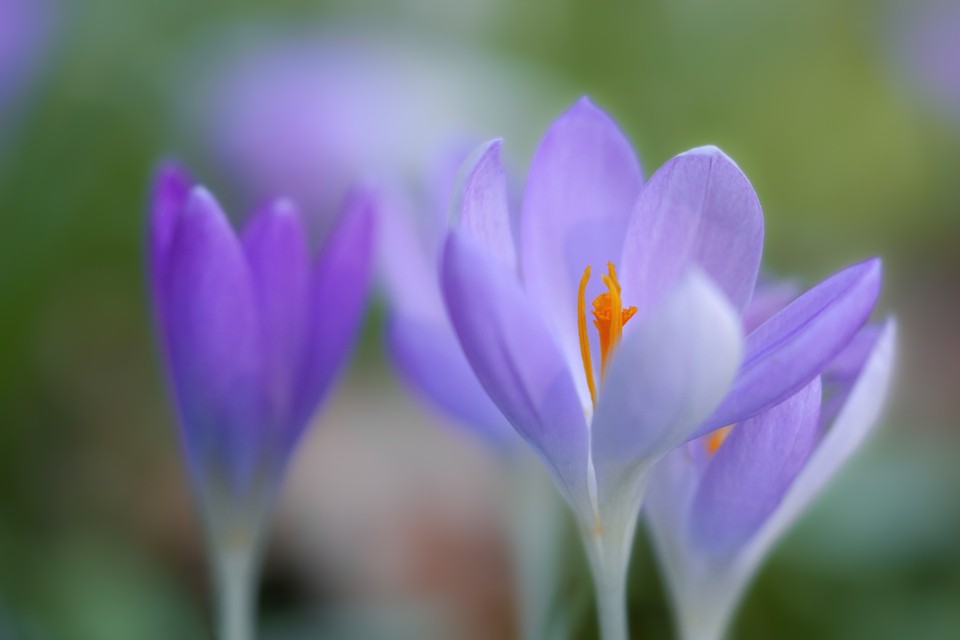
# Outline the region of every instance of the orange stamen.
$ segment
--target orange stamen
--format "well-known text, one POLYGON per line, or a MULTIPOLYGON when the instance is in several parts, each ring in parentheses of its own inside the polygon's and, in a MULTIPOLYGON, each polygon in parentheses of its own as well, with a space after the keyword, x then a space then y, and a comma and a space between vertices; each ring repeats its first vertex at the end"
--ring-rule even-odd
MULTIPOLYGON (((623 326, 633 317, 637 310, 634 306, 624 309, 622 305, 621 293, 622 289, 617 279, 616 271, 612 263, 608 263, 608 275, 601 276, 609 291, 600 294, 592 301, 594 325, 597 329, 600 341, 601 363, 601 379, 605 376, 608 365, 613 352, 621 340, 623 326)), ((581 279, 578 295, 578 325, 581 353, 592 402, 596 406, 596 392, 586 325, 585 308, 585 291, 590 275, 590 268, 588 265, 581 279)))
POLYGON ((582 276, 579 287, 578 296, 578 330, 581 354, 584 366, 584 369, 592 403, 595 407, 597 401, 588 334, 587 333, 585 306, 585 295, 586 287, 590 277, 591 267, 587 266, 582 276))
POLYGON ((706 446, 708 454, 711 455, 715 454, 716 452, 727 438, 734 425, 731 424, 715 430, 708 435, 706 441, 706 446))

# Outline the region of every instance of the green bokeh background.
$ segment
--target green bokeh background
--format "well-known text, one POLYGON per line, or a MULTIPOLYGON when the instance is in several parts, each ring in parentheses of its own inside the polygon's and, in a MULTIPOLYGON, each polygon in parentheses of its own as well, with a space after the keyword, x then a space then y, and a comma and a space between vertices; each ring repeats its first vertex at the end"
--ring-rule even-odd
MULTIPOLYGON (((0 637, 108 640, 206 637, 208 605, 199 548, 187 553, 165 546, 153 506, 162 501, 182 505, 183 525, 196 537, 150 326, 143 274, 144 204, 150 171, 159 157, 174 151, 190 161, 200 156, 173 112, 172 86, 206 35, 235 22, 301 25, 307 20, 373 23, 443 42, 463 41, 542 66, 573 89, 555 110, 584 92, 613 113, 639 147, 647 172, 682 149, 716 143, 738 160, 757 188, 767 217, 766 263, 770 269, 812 280, 870 254, 885 257, 886 285, 882 308, 897 313, 902 329, 897 393, 883 431, 770 557, 739 614, 733 635, 745 638, 960 638, 960 453, 958 235, 960 224, 960 116, 928 103, 900 67, 894 43, 905 6, 862 0, 816 0, 800 3, 729 1, 596 2, 586 0, 468 3, 462 7, 439 0, 328 3, 303 1, 79 0, 63 4, 41 68, 0 141, 0 546, 0 637)), ((631 591, 633 637, 669 637, 670 625, 648 548, 640 539, 631 591)), ((289 582, 267 581, 262 598, 265 627, 278 638, 294 634, 290 620, 312 615, 289 582)), ((593 637, 589 584, 575 562, 558 588, 558 604, 579 637, 593 637)), ((373 318, 355 367, 360 377, 383 369, 373 318)))

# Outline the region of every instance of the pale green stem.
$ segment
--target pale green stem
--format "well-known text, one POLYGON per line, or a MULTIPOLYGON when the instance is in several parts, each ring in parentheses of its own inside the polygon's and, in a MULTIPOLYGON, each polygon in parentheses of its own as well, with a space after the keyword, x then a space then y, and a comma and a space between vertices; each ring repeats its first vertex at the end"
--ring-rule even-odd
POLYGON ((602 640, 627 640, 628 636, 627 602, 627 574, 635 525, 628 523, 611 523, 614 528, 601 531, 584 530, 585 541, 596 587, 597 612, 602 640))
POLYGON ((256 620, 256 598, 259 566, 257 545, 250 542, 229 541, 224 544, 216 545, 214 565, 217 595, 218 640, 253 640, 255 636, 256 620))

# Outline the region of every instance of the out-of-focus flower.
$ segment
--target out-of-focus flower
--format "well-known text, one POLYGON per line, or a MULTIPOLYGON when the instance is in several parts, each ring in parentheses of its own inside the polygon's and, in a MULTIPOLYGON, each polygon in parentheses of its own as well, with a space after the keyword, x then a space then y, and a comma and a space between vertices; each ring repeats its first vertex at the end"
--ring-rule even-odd
POLYGON ((183 92, 200 102, 188 108, 216 156, 217 166, 226 167, 253 200, 275 192, 287 193, 322 218, 326 216, 353 182, 358 178, 418 183, 437 152, 452 139, 466 135, 484 136, 496 131, 512 131, 518 122, 528 122, 542 112, 552 84, 547 73, 533 73, 518 60, 506 60, 462 46, 451 47, 422 38, 401 37, 394 32, 360 31, 344 25, 307 35, 301 33, 266 37, 253 46, 245 40, 239 48, 225 42, 217 64, 198 72, 195 90, 183 92), (498 96, 519 96, 515 108, 507 109, 498 96))
POLYGON ((31 72, 36 66, 38 56, 50 22, 50 6, 45 0, 0 0, 0 121, 6 115, 16 94, 31 72))
POLYGON ((717 148, 699 148, 673 158, 642 185, 640 168, 627 140, 608 116, 583 98, 553 124, 535 155, 528 175, 519 224, 519 244, 514 243, 498 140, 481 149, 468 169, 459 194, 459 221, 446 240, 441 269, 445 304, 466 356, 482 385, 518 432, 543 459, 578 518, 596 578, 601 625, 605 638, 626 638, 625 577, 637 518, 651 466, 674 447, 723 427, 762 414, 808 386, 864 325, 880 291, 880 265, 876 259, 851 267, 818 285, 743 338, 740 318, 753 295, 764 235, 762 213, 750 183, 736 165, 717 148), (591 301, 594 331, 589 329, 587 303, 591 301), (591 278, 591 267, 606 271, 591 278))
POLYGON ((398 192, 394 194, 388 215, 383 216, 384 232, 381 236, 380 251, 383 278, 389 306, 386 328, 386 339, 391 359, 409 387, 457 422, 469 428, 482 439, 502 452, 517 442, 516 434, 503 415, 480 384, 460 347, 444 307, 437 270, 448 221, 451 194, 454 190, 457 171, 467 157, 467 152, 452 150, 442 156, 428 179, 427 195, 417 208, 398 192))
POLYGON ((150 285, 163 351, 178 410, 186 456, 224 595, 224 625, 242 624, 250 595, 242 585, 252 583, 263 525, 299 436, 347 357, 362 315, 371 271, 375 203, 372 195, 358 193, 348 201, 338 222, 315 260, 311 261, 301 218, 292 201, 275 200, 252 217, 239 237, 212 195, 173 164, 159 170, 152 195, 149 246, 150 285))
POLYGON ((897 26, 901 61, 909 85, 931 98, 955 119, 960 119, 960 5, 952 0, 922 0, 917 2, 905 4, 899 8, 897 26))
POLYGON ((889 386, 894 355, 895 325, 891 319, 881 326, 866 326, 818 378, 776 407, 723 430, 697 439, 670 453, 652 473, 646 514, 662 569, 671 594, 680 634, 688 639, 712 639, 722 637, 741 595, 770 548, 859 446, 877 420, 889 386))

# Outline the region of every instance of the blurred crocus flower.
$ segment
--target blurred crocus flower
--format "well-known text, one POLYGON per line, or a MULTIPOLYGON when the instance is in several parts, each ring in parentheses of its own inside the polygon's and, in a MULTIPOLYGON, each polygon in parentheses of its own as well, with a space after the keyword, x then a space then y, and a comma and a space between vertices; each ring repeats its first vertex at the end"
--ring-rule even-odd
POLYGON ((264 34, 259 38, 245 37, 236 47, 226 39, 212 67, 206 65, 195 75, 195 85, 182 93, 199 104, 186 106, 199 130, 205 136, 218 166, 226 167, 252 199, 274 192, 288 193, 323 219, 357 178, 418 183, 438 150, 455 137, 515 129, 515 123, 529 121, 546 104, 552 82, 543 70, 532 71, 521 61, 500 58, 465 45, 445 46, 442 41, 398 35, 398 31, 359 30, 344 24, 292 33, 264 34), (519 96, 515 107, 508 109, 496 96, 519 96))
POLYGON ((502 453, 512 449, 518 440, 513 429, 482 387, 460 347, 444 306, 437 270, 447 227, 451 199, 458 170, 468 155, 467 151, 453 149, 441 155, 435 167, 427 172, 427 196, 416 206, 399 189, 394 192, 388 214, 384 215, 380 246, 381 270, 389 306, 385 328, 388 353, 404 381, 416 394, 424 398, 445 415, 474 432, 478 437, 502 453))
POLYGON ((49 3, 43 0, 0 0, 0 121, 4 118, 11 107, 14 98, 20 88, 37 65, 37 59, 51 22, 50 7, 49 3))
POLYGON ((908 85, 930 98, 950 116, 960 122, 960 4, 952 0, 922 0, 905 4, 897 8, 896 39, 901 66, 908 85))
POLYGON ((263 526, 295 445, 347 357, 363 311, 373 261, 374 197, 360 192, 347 201, 338 222, 315 259, 311 260, 300 214, 292 201, 276 199, 255 214, 238 237, 214 197, 179 168, 170 164, 158 171, 152 196, 149 241, 150 285, 163 352, 175 397, 191 477, 206 526, 223 601, 222 620, 224 638, 247 638, 251 632, 253 587, 263 526))
POLYGON ((876 259, 850 267, 807 292, 744 338, 741 318, 753 295, 762 249, 763 217, 754 190, 738 167, 717 148, 698 148, 673 158, 642 185, 640 168, 629 143, 608 116, 583 98, 553 124, 535 155, 527 177, 519 223, 519 242, 514 241, 498 140, 478 151, 459 192, 459 221, 446 240, 441 269, 446 308, 466 356, 482 385, 516 430, 543 459, 578 518, 596 580, 601 628, 605 638, 626 638, 625 582, 636 522, 651 468, 662 456, 687 441, 764 413, 811 384, 863 326, 880 292, 880 265, 876 259))
POLYGON ((654 470, 645 511, 662 568, 670 591, 681 636, 688 639, 714 639, 722 637, 743 592, 770 548, 858 447, 877 420, 891 379, 896 327, 892 319, 882 325, 865 327, 816 379, 787 400, 765 412, 691 442, 669 454, 654 470))

